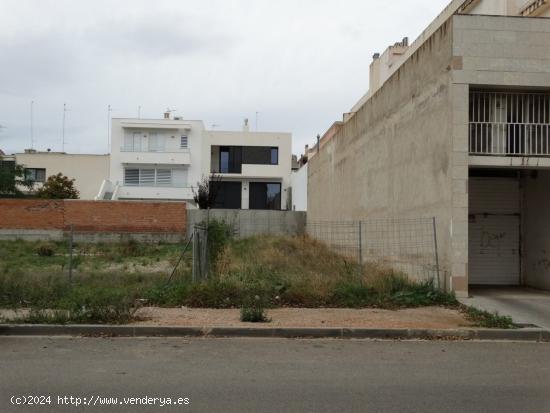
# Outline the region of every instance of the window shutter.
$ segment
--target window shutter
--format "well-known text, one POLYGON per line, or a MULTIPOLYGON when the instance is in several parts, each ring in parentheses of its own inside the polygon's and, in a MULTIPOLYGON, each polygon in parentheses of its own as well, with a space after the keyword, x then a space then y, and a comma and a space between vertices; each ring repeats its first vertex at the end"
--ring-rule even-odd
POLYGON ((184 135, 181 136, 180 144, 180 148, 183 149, 187 149, 188 147, 188 136, 184 135))
POLYGON ((153 186, 155 182, 155 169, 141 169, 140 172, 140 176, 139 183, 140 185, 149 186, 153 186))
POLYGON ((158 169, 157 172, 156 181, 157 185, 162 186, 171 186, 172 182, 172 171, 169 169, 158 169))
POLYGON ((127 185, 139 185, 139 169, 130 169, 126 168, 124 172, 124 184, 127 185))

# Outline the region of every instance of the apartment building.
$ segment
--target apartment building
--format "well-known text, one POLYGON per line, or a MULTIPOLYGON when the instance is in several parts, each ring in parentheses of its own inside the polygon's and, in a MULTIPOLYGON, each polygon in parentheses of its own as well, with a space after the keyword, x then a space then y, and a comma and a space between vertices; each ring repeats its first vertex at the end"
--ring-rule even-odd
POLYGON ((405 39, 393 45, 382 54, 376 52, 371 67, 370 89, 343 118, 344 124, 308 162, 308 219, 323 220, 436 217, 440 250, 442 284, 459 295, 467 295, 470 285, 521 285, 550 289, 550 161, 550 2, 546 0, 453 0, 413 43, 405 39))
POLYGON ((77 154, 70 154, 63 152, 39 151, 32 149, 27 149, 22 153, 18 153, 11 155, 2 156, 2 160, 6 162, 10 161, 14 164, 22 165, 25 169, 26 177, 34 183, 32 191, 40 189, 49 176, 55 175, 61 173, 71 179, 75 179, 75 186, 80 194, 80 199, 89 200, 93 200, 97 194, 97 189, 101 184, 109 175, 109 155, 77 154))
POLYGON ((220 180, 216 208, 239 209, 286 209, 291 167, 291 133, 250 132, 247 120, 241 131, 220 131, 206 130, 202 121, 191 121, 173 117, 167 112, 162 119, 112 119, 112 147, 109 178, 103 182, 96 199, 128 199, 183 200, 193 204, 193 189, 205 177, 216 175, 220 180))

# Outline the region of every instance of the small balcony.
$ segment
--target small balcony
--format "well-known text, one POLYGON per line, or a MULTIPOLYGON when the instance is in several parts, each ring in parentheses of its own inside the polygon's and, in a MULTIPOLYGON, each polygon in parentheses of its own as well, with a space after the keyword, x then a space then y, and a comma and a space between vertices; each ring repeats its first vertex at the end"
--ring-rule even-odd
POLYGON ((145 151, 135 150, 132 148, 121 147, 120 154, 120 162, 126 164, 146 164, 179 165, 191 165, 191 157, 188 149, 184 149, 177 151, 145 151))
POLYGON ((469 119, 469 150, 471 156, 519 157, 550 157, 550 94, 538 93, 475 92, 471 92, 470 96, 469 119))

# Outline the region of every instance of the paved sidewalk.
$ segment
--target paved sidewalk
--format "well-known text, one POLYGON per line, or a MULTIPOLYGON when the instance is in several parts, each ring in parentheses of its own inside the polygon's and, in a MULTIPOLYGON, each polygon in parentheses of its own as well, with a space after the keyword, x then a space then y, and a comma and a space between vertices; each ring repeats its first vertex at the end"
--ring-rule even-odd
POLYGON ((486 311, 493 312, 497 311, 499 314, 512 317, 514 322, 520 324, 533 324, 545 329, 550 330, 550 292, 526 288, 520 288, 506 287, 498 288, 480 287, 470 289, 470 298, 460 299, 458 300, 467 306, 473 306, 486 311))

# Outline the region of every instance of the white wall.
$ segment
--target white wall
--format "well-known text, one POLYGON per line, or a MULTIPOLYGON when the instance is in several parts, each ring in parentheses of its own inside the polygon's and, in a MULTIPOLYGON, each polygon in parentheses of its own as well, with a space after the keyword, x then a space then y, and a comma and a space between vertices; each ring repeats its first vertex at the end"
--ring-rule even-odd
POLYGON ((208 175, 211 171, 211 163, 217 164, 217 157, 212 155, 212 151, 216 152, 216 146, 270 146, 279 148, 279 165, 254 165, 242 164, 242 174, 221 174, 223 180, 236 181, 242 182, 242 208, 247 210, 249 205, 248 188, 249 182, 281 182, 281 208, 286 210, 287 204, 288 189, 290 185, 291 162, 292 156, 292 136, 290 133, 268 132, 233 131, 205 131, 204 136, 207 143, 207 155, 204 157, 209 161, 203 163, 203 174, 208 175))
POLYGON ((291 173, 291 177, 292 199, 292 204, 291 209, 294 211, 307 211, 307 196, 308 164, 306 164, 297 171, 291 173))
POLYGON ((204 126, 202 121, 184 121, 168 119, 151 120, 143 119, 112 119, 111 166, 110 181, 115 185, 120 185, 118 193, 119 198, 149 199, 177 199, 192 200, 191 186, 196 186, 203 176, 203 162, 205 150, 205 143, 203 139, 204 126), (123 187, 125 166, 173 169, 180 176, 186 176, 186 181, 183 185, 178 182, 178 188, 146 187, 123 187), (131 137, 134 132, 141 132, 144 136, 155 132, 159 137, 163 136, 165 140, 164 151, 150 152, 147 143, 147 139, 143 137, 141 151, 128 152, 123 150, 125 143, 125 136, 131 137), (188 135, 188 149, 180 149, 180 140, 182 135, 188 135))
MULTIPOLYGON (((91 200, 96 196, 103 180, 107 179, 109 175, 109 155, 91 155, 77 154, 55 153, 40 152, 36 153, 21 153, 15 155, 16 162, 27 168, 42 168, 46 169, 46 178, 52 175, 61 173, 71 179, 75 179, 75 186, 80 192, 80 199, 91 200)), ((41 184, 36 184, 35 188, 41 187, 41 184)))

